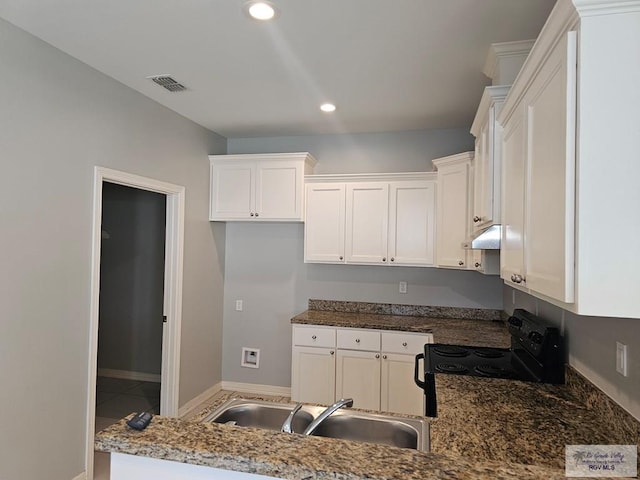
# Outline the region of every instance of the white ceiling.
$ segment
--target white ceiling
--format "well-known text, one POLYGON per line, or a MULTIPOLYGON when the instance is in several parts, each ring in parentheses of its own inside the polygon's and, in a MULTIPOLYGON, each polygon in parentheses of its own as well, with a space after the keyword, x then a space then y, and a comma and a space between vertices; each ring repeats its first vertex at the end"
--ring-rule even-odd
POLYGON ((373 132, 470 126, 484 86, 491 83, 481 72, 491 43, 529 39, 536 37, 556 0, 272 0, 280 13, 274 22, 266 23, 249 19, 243 12, 244 0, 0 0, 0 16, 78 59, 203 126, 229 138, 263 136, 353 132, 373 132), (170 74, 190 89, 185 92, 171 94, 145 77, 158 74, 170 74), (337 103, 338 110, 330 116, 319 111, 319 104, 326 101, 337 103))

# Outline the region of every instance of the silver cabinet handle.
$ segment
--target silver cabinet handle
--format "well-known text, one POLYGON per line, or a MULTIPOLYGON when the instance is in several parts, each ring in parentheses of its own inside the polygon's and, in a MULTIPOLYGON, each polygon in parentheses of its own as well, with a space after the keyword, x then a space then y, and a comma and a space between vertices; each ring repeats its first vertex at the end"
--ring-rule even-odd
POLYGON ((360 343, 360 339, 358 337, 356 340, 355 338, 355 341, 358 345, 360 343))
POLYGON ((331 352, 330 350, 330 355, 334 355, 335 352, 332 350, 331 352))
POLYGON ((380 358, 380 354, 376 354, 375 357, 376 359, 380 358))
POLYGON ((317 338, 317 336, 316 335, 312 335, 312 340, 316 340, 317 338))
POLYGON ((403 347, 407 347, 407 342, 403 342, 402 345, 403 347))
POLYGON ((514 277, 513 281, 518 284, 520 284, 524 282, 525 281, 524 277, 518 274, 517 273, 514 277))
POLYGON ((394 262, 395 258, 393 257, 391 257, 390 261, 393 262, 394 262))
POLYGON ((478 268, 482 265, 478 262, 474 262, 476 263, 474 264, 476 268, 478 268))
POLYGON ((254 217, 254 213, 252 211, 250 214, 251 217, 254 217))
POLYGON ((339 256, 339 260, 343 260, 343 256, 339 256))
POLYGON ((461 260, 459 260, 458 263, 459 266, 463 266, 464 264, 465 263, 461 260))
POLYGON ((473 217, 474 224, 475 223, 477 223, 481 221, 481 218, 480 217, 476 215, 476 216, 473 217))
POLYGON ((386 257, 383 257, 382 260, 384 262, 386 262, 386 257))
POLYGON ((259 215, 260 214, 256 212, 255 215, 255 217, 258 217, 259 215))
POLYGON ((386 360, 387 359, 387 355, 383 355, 383 357, 382 358, 386 360))
POLYGON ((512 274, 510 278, 512 282, 516 283, 515 282, 515 274, 512 274))

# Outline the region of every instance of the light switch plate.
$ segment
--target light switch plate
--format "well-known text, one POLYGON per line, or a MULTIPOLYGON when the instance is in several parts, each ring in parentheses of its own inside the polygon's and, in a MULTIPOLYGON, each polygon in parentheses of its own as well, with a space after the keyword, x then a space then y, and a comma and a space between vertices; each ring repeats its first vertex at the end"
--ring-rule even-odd
POLYGON ((627 345, 623 344, 619 342, 616 342, 616 371, 622 375, 626 377, 628 375, 627 362, 627 345))

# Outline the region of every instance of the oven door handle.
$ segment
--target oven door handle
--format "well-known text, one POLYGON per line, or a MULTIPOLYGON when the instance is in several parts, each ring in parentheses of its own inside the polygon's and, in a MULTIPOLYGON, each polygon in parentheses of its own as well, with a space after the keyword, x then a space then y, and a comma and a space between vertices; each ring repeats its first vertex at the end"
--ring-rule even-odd
POLYGON ((419 376, 419 363, 421 359, 424 360, 424 353, 416 354, 415 361, 414 376, 414 380, 417 386, 424 390, 426 386, 425 382, 420 379, 419 376))

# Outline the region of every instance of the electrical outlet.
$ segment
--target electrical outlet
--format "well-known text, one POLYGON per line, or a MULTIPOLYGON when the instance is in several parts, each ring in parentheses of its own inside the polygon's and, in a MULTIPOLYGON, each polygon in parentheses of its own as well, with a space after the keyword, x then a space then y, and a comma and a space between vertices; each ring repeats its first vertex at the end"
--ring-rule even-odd
POLYGON ((408 293, 407 292, 407 282, 403 281, 399 282, 399 293, 404 294, 408 293))
POLYGON ((616 371, 622 375, 626 377, 628 375, 627 360, 627 345, 623 344, 619 342, 616 342, 616 371))
POLYGON ((235 310, 238 311, 243 311, 243 300, 236 300, 235 310))

